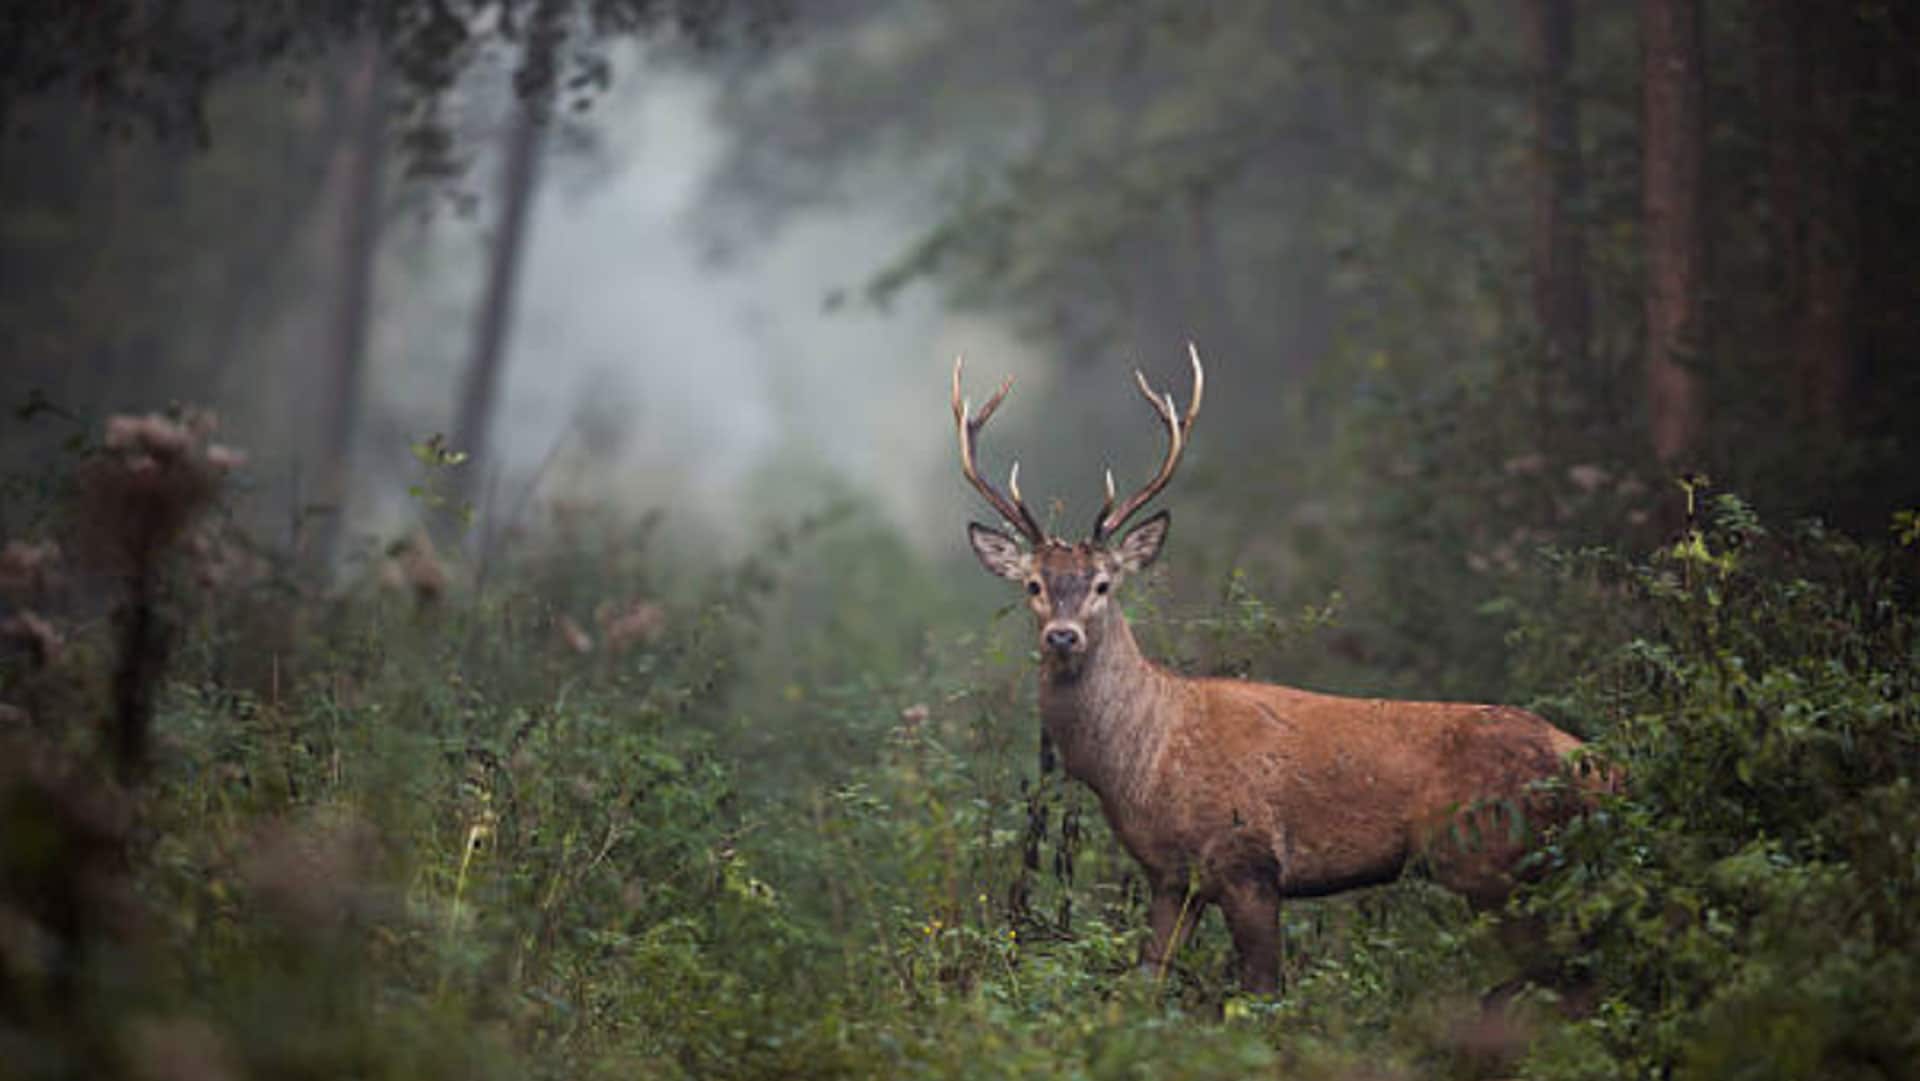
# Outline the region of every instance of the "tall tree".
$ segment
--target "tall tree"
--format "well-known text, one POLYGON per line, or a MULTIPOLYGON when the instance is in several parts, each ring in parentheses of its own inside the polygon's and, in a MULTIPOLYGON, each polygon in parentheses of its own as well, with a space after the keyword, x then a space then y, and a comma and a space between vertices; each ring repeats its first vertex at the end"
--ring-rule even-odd
POLYGON ((1844 7, 1833 10, 1795 0, 1758 0, 1754 5, 1756 96, 1767 127, 1768 197, 1776 287, 1774 326, 1776 340, 1791 351, 1792 384, 1801 422, 1832 430, 1839 425, 1852 375, 1852 309, 1856 284, 1857 220, 1849 187, 1849 114, 1853 93, 1847 83, 1854 52, 1848 31, 1853 14, 1844 7))
POLYGON ((371 43, 363 45, 345 90, 354 133, 343 148, 340 246, 337 270, 337 291, 329 323, 326 361, 327 385, 325 393, 318 502, 326 508, 312 553, 323 567, 336 558, 351 494, 352 452, 360 421, 369 333, 372 316, 387 134, 387 66, 379 48, 371 43))
POLYGON ((476 316, 470 356, 454 426, 456 448, 472 456, 460 474, 463 498, 470 502, 479 494, 478 485, 493 465, 489 449, 489 436, 504 367, 531 208, 539 181, 544 138, 555 80, 555 66, 566 31, 560 20, 565 0, 542 0, 530 26, 520 69, 515 73, 516 93, 504 146, 500 187, 501 209, 492 240, 484 291, 476 316))
POLYGON ((1590 302, 1581 207, 1584 187, 1578 107, 1572 81, 1576 39, 1573 0, 1523 0, 1525 28, 1532 69, 1531 109, 1533 166, 1532 301, 1535 318, 1546 342, 1550 369, 1557 374, 1581 363, 1587 355, 1590 320, 1590 302))
POLYGON ((1754 91, 1758 109, 1767 130, 1768 171, 1767 196, 1773 293, 1770 329, 1775 341, 1784 345, 1793 339, 1803 293, 1801 249, 1805 227, 1805 110, 1808 84, 1801 0, 1753 0, 1754 91))
POLYGON ((280 171, 273 179, 288 178, 299 188, 272 202, 261 230, 243 230, 233 238, 238 250, 222 264, 221 313, 210 341, 204 369, 206 385, 219 390, 232 371, 241 367, 249 330, 269 311, 291 275, 289 253, 314 216, 327 208, 327 171, 347 140, 357 135, 364 149, 367 130, 353 131, 355 103, 345 83, 356 74, 353 65, 341 64, 324 74, 321 89, 310 100, 300 100, 273 134, 280 171))
MULTIPOLYGON (((543 0, 384 0, 378 3, 264 3, 259 0, 198 0, 191 4, 145 0, 12 0, 0 6, 0 136, 11 135, 20 107, 40 98, 68 96, 89 103, 103 124, 124 132, 142 128, 164 136, 184 133, 206 145, 214 135, 206 101, 216 84, 264 64, 325 54, 331 47, 378 38, 391 68, 390 91, 398 100, 434 99, 454 87, 472 62, 519 44, 528 21, 566 26, 575 46, 568 54, 568 95, 588 96, 607 82, 610 49, 619 39, 646 37, 668 28, 701 47, 741 34, 762 42, 788 17, 790 0, 572 0, 556 5, 543 0)), ((407 149, 428 161, 449 133, 429 119, 407 149)))
POLYGON ((1802 170, 1799 230, 1796 321, 1790 340, 1795 353, 1800 398, 1806 421, 1830 431, 1840 428, 1851 377, 1857 244, 1850 155, 1852 90, 1849 75, 1857 59, 1852 39, 1854 15, 1850 5, 1816 5, 1804 15, 1803 32, 1794 34, 1805 70, 1798 120, 1788 130, 1788 144, 1802 170))
POLYGON ((1701 0, 1642 0, 1640 11, 1642 54, 1642 201, 1645 256, 1646 390, 1653 450, 1662 462, 1679 467, 1699 451, 1703 396, 1695 364, 1705 347, 1706 232, 1704 211, 1705 119, 1705 58, 1701 0))

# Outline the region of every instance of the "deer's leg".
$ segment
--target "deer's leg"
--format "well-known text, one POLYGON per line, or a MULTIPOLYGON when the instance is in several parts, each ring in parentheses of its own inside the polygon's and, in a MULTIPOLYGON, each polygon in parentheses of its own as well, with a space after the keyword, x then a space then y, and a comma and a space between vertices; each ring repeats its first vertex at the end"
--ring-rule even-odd
POLYGON ((1151 896, 1149 918, 1152 938, 1144 948, 1141 963, 1147 975, 1158 978, 1170 970, 1173 958, 1190 933, 1202 910, 1202 902, 1192 894, 1183 878, 1177 886, 1155 885, 1151 896))
POLYGON ((1243 990, 1258 994, 1272 994, 1278 991, 1279 963, 1279 891, 1270 883, 1262 881, 1243 881, 1229 886, 1222 897, 1221 902, 1240 964, 1240 977, 1243 990))

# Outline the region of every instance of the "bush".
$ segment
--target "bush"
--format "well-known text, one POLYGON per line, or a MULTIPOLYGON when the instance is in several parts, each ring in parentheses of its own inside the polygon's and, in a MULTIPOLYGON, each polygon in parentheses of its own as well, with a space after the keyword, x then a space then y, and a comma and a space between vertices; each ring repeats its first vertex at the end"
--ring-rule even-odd
MULTIPOLYGON (((1510 628, 1497 668, 1625 778, 1624 790, 1551 838, 1539 882, 1516 903, 1546 926, 1572 977, 1557 1012, 1535 991, 1502 1016, 1477 1001, 1514 968, 1459 900, 1418 880, 1284 908, 1286 995, 1273 1002, 1236 996, 1225 928, 1210 918, 1169 973, 1138 974, 1144 891, 1088 791, 1041 767, 1026 626, 953 604, 942 577, 857 501, 777 530, 738 565, 691 564, 659 549, 657 523, 579 517, 479 569, 450 567, 423 535, 393 547, 380 577, 327 596, 229 531, 149 552, 143 593, 84 595, 46 544, 6 548, 0 586, 38 619, 0 662, 0 699, 17 704, 0 773, 0 1001, 16 1073, 32 1077, 959 1077, 1528 1076, 1897 1076, 1920 1052, 1920 800, 1920 681, 1908 559, 1809 524, 1775 530, 1730 496, 1702 501, 1679 541, 1638 560, 1593 547, 1501 568, 1480 632, 1426 653, 1436 671, 1491 672, 1476 651, 1489 627, 1510 628), (168 658, 133 699, 152 708, 147 769, 120 783, 115 708, 128 598, 150 605, 148 637, 168 658), (249 574, 195 581, 209 558, 256 552, 249 574)), ((1192 672, 1262 676, 1340 648, 1341 594, 1285 616, 1244 572, 1229 571, 1218 596, 1192 600, 1179 573, 1155 573, 1129 599, 1150 652, 1192 672)))
POLYGON ((1563 946, 1578 952, 1599 996, 1597 1008, 1565 1036, 1606 1061, 1549 1074, 1635 1076, 1655 1071, 1702 1077, 1891 1076, 1920 1055, 1920 991, 1913 960, 1920 951, 1920 805, 1911 797, 1920 754, 1920 648, 1909 586, 1882 552, 1808 523, 1775 534, 1733 496, 1722 495, 1678 543, 1637 564, 1593 552, 1564 560, 1565 608, 1532 615, 1521 642, 1558 651, 1567 625, 1631 628, 1631 636, 1590 657, 1556 704, 1604 735, 1597 752, 1624 769, 1628 791, 1600 814, 1565 831, 1554 854, 1561 867, 1528 904, 1552 922, 1563 946))

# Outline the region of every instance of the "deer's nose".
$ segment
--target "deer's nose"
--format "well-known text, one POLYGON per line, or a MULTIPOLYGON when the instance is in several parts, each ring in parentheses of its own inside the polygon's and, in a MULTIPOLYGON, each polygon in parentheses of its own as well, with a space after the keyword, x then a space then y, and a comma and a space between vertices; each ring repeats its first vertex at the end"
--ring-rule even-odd
POLYGON ((1079 646, 1081 639, 1081 634, 1077 629, 1070 627, 1051 627, 1044 632, 1044 641, 1047 646, 1057 651, 1064 652, 1071 651, 1079 646))

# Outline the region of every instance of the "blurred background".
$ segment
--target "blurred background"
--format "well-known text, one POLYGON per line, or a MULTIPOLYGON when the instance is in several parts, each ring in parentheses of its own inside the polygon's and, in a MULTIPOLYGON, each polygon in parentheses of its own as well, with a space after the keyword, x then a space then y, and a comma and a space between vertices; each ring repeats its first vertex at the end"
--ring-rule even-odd
POLYGON ((44 455, 77 419, 188 402, 219 413, 227 439, 250 450, 250 512, 332 568, 408 519, 408 446, 437 433, 462 454, 461 489, 491 531, 570 491, 632 510, 671 506, 670 528, 740 548, 754 519, 841 491, 866 501, 925 556, 946 558, 969 503, 941 436, 948 362, 969 352, 979 392, 1015 372, 1021 385, 991 438, 997 473, 1015 447, 1027 458, 1028 488, 1080 523, 1108 460, 1133 477, 1156 460, 1158 436, 1127 378, 1136 365, 1162 385, 1184 380, 1183 342, 1198 342, 1218 388, 1177 500, 1242 558, 1272 569, 1379 528, 1386 492, 1441 504, 1442 492, 1592 498, 1636 477, 1649 509, 1674 495, 1664 476, 1694 468, 1770 507, 1871 525, 1916 495, 1907 459, 1912 313, 1908 23, 1896 5, 1820 14, 1788 4, 1706 5, 1673 43, 1674 87, 1643 77, 1642 53, 1660 47, 1635 11, 1553 5, 1073 4, 1047 8, 829 2, 676 6, 626 2, 347 5, 310 15, 204 5, 109 5, 89 14, 19 6, 5 106, 5 398, 47 406, 7 427, 11 460, 44 455))
POLYGON ((1185 553, 1245 568, 1303 598, 1339 585, 1374 620, 1445 624, 1434 590, 1487 574, 1547 540, 1653 539, 1682 502, 1669 477, 1693 470, 1771 510, 1873 529, 1920 496, 1910 456, 1914 344, 1911 21, 1897 4, 1824 12, 1790 2, 1680 6, 1672 42, 1637 11, 1556 3, 1071 5, 784 3, 349 4, 307 14, 210 4, 16 5, 5 94, 4 337, 7 459, 38 463, 107 412, 205 406, 250 456, 242 513, 266 538, 333 575, 349 572, 418 517, 410 446, 437 435, 465 460, 451 476, 481 535, 529 525, 556 499, 667 513, 663 527, 688 550, 744 551, 764 521, 842 497, 858 501, 928 561, 959 564, 958 524, 979 511, 954 475, 944 396, 951 357, 970 354, 976 400, 1008 373, 1020 384, 987 443, 996 474, 1017 450, 1062 533, 1082 531, 1107 462, 1127 481, 1153 467, 1160 439, 1128 376, 1183 387, 1183 343, 1198 342, 1216 388, 1175 501, 1185 553))
MULTIPOLYGON (((1458 1075, 1612 1076, 1746 1061, 1749 1021, 1786 1001, 1834 1046, 1911 1057, 1912 1033, 1845 1004, 1876 983, 1920 996, 1911 917, 1814 943, 1780 939, 1823 867, 1917 869, 1814 813, 1909 823, 1920 375, 1920 7, 1886 0, 1229 0, 1211 5, 1138 0, 355 0, 309 5, 210 0, 17 0, 0 10, 0 522, 1 704, 56 765, 7 780, 82 853, 104 792, 147 792, 100 843, 154 928, 137 948, 110 917, 28 933, 80 855, 17 871, 0 1006, 42 1076, 466 1076, 471 1068, 624 1076, 959 1071, 941 1041, 989 1031, 996 1077, 1060 1054, 1100 1075, 1107 1045, 1196 1076, 1272 1066, 1458 1075), (1526 703, 1637 764, 1639 825, 1566 855, 1612 908, 1555 894, 1611 1009, 1561 1028, 1460 1035, 1428 990, 1485 975, 1466 914, 1416 888, 1296 910, 1289 1010, 1174 1040, 1151 1003, 1095 1014, 1141 923, 1136 884, 1088 798, 1036 769, 1027 625, 963 545, 964 522, 992 518, 958 473, 948 394, 956 354, 974 402, 1016 377, 983 447, 1061 536, 1086 533, 1109 465, 1124 490, 1149 476, 1165 444, 1132 374, 1188 399, 1187 342, 1206 360, 1208 398, 1178 479, 1167 558, 1127 599, 1154 655, 1187 672, 1280 679, 1337 692, 1526 703), (75 991, 46 941, 129 949, 146 976, 75 991), (303 1052, 244 1037, 247 996, 332 1018, 303 1052), (1873 939, 1903 967, 1812 979, 1797 967, 1873 939), (368 883, 319 915, 290 901, 313 878, 368 883), (1701 953, 1662 957, 1665 922, 1698 919, 1701 953), (171 1048, 186 1072, 139 1074, 133 1048, 171 1048), (1732 679, 1779 661, 1778 703, 1732 679), (172 488, 147 489, 152 460, 189 470, 172 488), (1748 999, 1719 977, 1752 959, 1748 999)), ((1212 928, 1175 1003, 1219 1010, 1225 940, 1212 928)))

